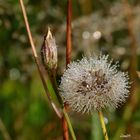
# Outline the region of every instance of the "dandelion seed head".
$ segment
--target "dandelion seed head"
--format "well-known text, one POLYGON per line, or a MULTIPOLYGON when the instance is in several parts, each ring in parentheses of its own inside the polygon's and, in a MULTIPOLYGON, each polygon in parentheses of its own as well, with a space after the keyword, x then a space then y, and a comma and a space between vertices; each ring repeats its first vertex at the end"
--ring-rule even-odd
POLYGON ((76 62, 72 62, 72 63, 68 65, 68 69, 66 70, 65 71, 61 79, 60 89, 60 93, 64 102, 68 103, 70 107, 74 110, 78 112, 87 113, 91 112, 94 110, 102 110, 100 109, 111 107, 116 108, 121 105, 125 101, 129 94, 129 84, 128 80, 129 80, 128 74, 117 70, 118 65, 117 63, 113 65, 112 66, 112 61, 108 61, 108 55, 101 55, 98 57, 93 57, 87 58, 85 57, 81 60, 76 62))

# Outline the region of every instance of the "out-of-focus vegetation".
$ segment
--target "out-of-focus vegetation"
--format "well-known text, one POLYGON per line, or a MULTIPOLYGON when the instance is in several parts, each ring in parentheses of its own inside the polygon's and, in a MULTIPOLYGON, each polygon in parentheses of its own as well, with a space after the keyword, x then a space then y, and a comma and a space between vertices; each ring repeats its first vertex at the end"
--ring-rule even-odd
MULTIPOLYGON (((8 136, 13 140, 39 140, 43 139, 50 140, 57 140, 62 139, 62 135, 61 124, 52 109, 48 104, 46 96, 38 74, 37 69, 33 60, 29 42, 19 4, 19 0, 0 0, 0 140, 8 140, 8 136)), ((140 4, 139 0, 132 0, 128 2, 117 0, 101 0, 97 1, 87 0, 79 0, 75 1, 73 0, 73 12, 72 35, 73 46, 72 55, 72 60, 79 59, 85 54, 87 55, 97 53, 100 51, 103 53, 108 53, 116 60, 120 60, 121 69, 125 70, 129 70, 130 76, 132 83, 131 95, 127 103, 122 107, 117 110, 104 111, 109 135, 111 140, 115 139, 117 140, 122 139, 123 134, 130 134, 130 139, 140 139, 140 108, 139 99, 140 87, 136 72, 140 70, 140 8, 140 4)), ((33 36, 39 53, 43 38, 48 26, 51 26, 57 42, 59 55, 59 62, 58 73, 60 78, 65 66, 65 57, 66 35, 65 31, 66 13, 66 0, 45 0, 47 1, 24 0, 26 7, 33 36)), ((78 140, 102 139, 101 135, 102 135, 96 114, 93 114, 93 118, 89 115, 82 115, 72 112, 70 114, 73 126, 75 130, 77 138, 78 140)))

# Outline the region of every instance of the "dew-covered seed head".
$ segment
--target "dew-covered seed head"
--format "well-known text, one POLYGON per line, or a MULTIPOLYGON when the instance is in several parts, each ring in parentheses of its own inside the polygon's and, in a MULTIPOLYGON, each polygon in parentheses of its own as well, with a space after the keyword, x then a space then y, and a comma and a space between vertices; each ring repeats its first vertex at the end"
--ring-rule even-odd
POLYGON ((125 101, 129 94, 129 83, 128 81, 129 79, 127 74, 123 72, 117 71, 117 64, 113 65, 108 60, 108 56, 102 55, 104 56, 86 58, 85 56, 81 61, 73 62, 69 65, 67 70, 65 70, 64 74, 62 77, 60 87, 60 93, 64 102, 65 102, 74 110, 78 112, 91 112, 94 110, 100 110, 103 108, 111 107, 116 108, 125 101))

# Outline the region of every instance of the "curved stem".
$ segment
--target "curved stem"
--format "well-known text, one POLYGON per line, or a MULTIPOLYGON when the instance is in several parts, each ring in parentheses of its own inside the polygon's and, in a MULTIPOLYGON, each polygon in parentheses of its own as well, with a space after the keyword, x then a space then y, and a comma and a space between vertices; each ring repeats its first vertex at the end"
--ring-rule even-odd
POLYGON ((32 50, 33 54, 33 56, 35 60, 38 70, 41 80, 45 90, 47 96, 49 101, 53 108, 56 114, 60 119, 62 115, 61 114, 61 113, 54 103, 52 101, 50 94, 48 94, 47 89, 48 91, 48 87, 45 81, 43 74, 43 68, 40 63, 38 57, 35 47, 32 35, 31 33, 29 24, 25 8, 23 1, 24 0, 18 0, 20 1, 20 5, 22 10, 22 15, 23 13, 24 20, 26 27, 26 28, 28 35, 32 50))
MULTIPOLYGON (((65 129, 63 129, 67 131, 67 133, 64 133, 68 135, 68 130, 66 121, 67 121, 70 128, 69 127, 72 136, 73 138, 74 132, 73 130, 72 132, 72 128, 70 120, 69 121, 68 116, 66 112, 63 112, 65 117, 64 120, 62 114, 55 104, 52 100, 51 96, 50 95, 49 93, 48 95, 48 90, 49 92, 50 93, 55 92, 51 85, 51 83, 48 77, 47 81, 47 85, 45 79, 43 75, 44 70, 45 71, 41 64, 40 63, 35 47, 33 40, 32 34, 31 33, 29 24, 25 8, 23 1, 24 0, 18 0, 20 1, 20 5, 22 10, 22 12, 24 19, 25 24, 28 35, 32 50, 34 59, 35 59, 35 62, 37 66, 38 70, 43 86, 45 90, 46 96, 47 94, 48 99, 54 110, 57 116, 61 119, 62 119, 63 125, 64 123, 65 129)), ((64 140, 68 140, 68 137, 65 136, 66 139, 64 140)), ((75 140, 77 139, 72 139, 75 140)))

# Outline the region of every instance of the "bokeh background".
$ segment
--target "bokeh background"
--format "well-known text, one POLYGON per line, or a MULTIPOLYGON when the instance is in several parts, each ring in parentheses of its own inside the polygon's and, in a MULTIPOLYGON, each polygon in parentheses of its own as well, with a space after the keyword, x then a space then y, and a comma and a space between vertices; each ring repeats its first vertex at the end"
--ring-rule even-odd
MULTIPOLYGON (((120 69, 125 71, 129 71, 130 80, 132 84, 130 97, 123 106, 116 110, 104 110, 106 124, 110 139, 113 140, 122 140, 126 134, 128 139, 133 139, 140 140, 140 89, 140 82, 138 76, 140 68, 140 0, 73 0, 72 31, 72 43, 73 47, 72 54, 72 60, 80 59, 84 55, 88 56, 94 54, 98 54, 101 52, 104 54, 109 54, 115 61, 119 61, 120 69)), ((0 0, 0 140, 62 140, 62 132, 61 123, 48 103, 35 63, 33 59, 31 50, 22 15, 18 0, 0 0)), ((59 57, 58 76, 58 83, 60 82, 60 78, 65 68, 66 29, 66 11, 67 0, 39 0, 24 0, 34 40, 37 48, 38 53, 39 55, 44 36, 47 31, 47 27, 50 26, 55 37, 58 48, 59 57)), ((91 115, 83 115, 70 111, 69 114, 78 140, 101 140, 103 139, 99 121, 96 112, 91 115)))

